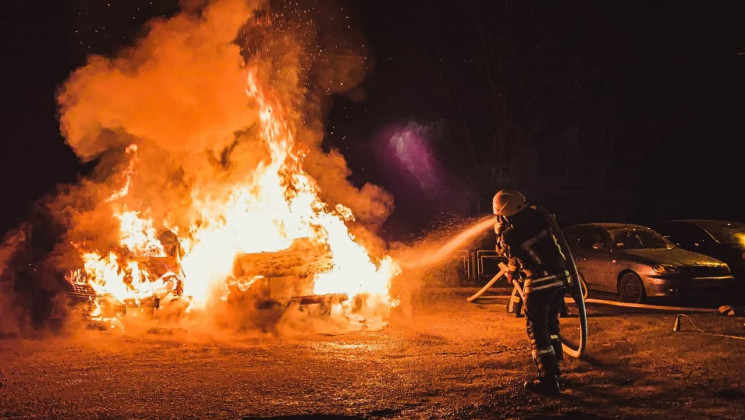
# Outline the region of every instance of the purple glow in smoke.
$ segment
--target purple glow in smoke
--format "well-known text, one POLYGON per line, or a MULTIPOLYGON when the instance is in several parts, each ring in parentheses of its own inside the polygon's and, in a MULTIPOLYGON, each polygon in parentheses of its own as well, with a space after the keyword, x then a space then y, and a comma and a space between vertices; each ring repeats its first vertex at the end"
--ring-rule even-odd
POLYGON ((430 196, 436 195, 438 186, 440 182, 440 174, 439 165, 432 155, 429 146, 429 128, 415 122, 409 122, 404 125, 396 126, 386 130, 384 137, 386 144, 386 149, 392 157, 397 166, 413 177, 421 191, 430 196))

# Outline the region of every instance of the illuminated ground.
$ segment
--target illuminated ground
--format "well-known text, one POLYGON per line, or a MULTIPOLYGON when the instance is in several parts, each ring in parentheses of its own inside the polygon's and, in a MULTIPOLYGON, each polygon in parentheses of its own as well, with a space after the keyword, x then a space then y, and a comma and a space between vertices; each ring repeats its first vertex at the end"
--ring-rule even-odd
MULTIPOLYGON (((745 409, 745 341, 706 336, 696 332, 684 321, 682 332, 672 332, 674 314, 622 314, 602 308, 592 308, 590 345, 586 361, 568 361, 565 366, 571 385, 560 397, 551 398, 528 395, 520 388, 523 380, 534 373, 528 354, 523 320, 506 316, 503 304, 467 304, 464 299, 469 290, 448 290, 423 299, 412 308, 400 311, 389 326, 382 331, 278 340, 247 338, 206 340, 191 333, 127 335, 88 331, 78 337, 28 340, 0 339, 0 417, 62 418, 77 417, 143 417, 222 418, 328 415, 371 418, 388 417, 502 418, 506 417, 609 418, 626 417, 741 418, 745 409)), ((745 335, 742 318, 728 318, 710 314, 692 316, 700 327, 730 334, 745 335)))

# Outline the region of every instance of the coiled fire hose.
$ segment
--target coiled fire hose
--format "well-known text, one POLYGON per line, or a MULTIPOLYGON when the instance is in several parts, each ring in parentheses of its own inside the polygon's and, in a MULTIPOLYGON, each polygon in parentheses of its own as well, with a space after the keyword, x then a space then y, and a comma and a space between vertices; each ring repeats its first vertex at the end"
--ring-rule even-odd
POLYGON ((570 273, 570 278, 567 285, 569 291, 578 309, 579 327, 579 342, 575 348, 562 337, 563 352, 575 358, 580 358, 584 352, 587 344, 588 331, 586 311, 584 299, 584 294, 581 278, 573 257, 570 248, 562 231, 551 214, 542 207, 536 205, 536 210, 538 210, 548 222, 561 249, 564 254, 566 263, 570 273))

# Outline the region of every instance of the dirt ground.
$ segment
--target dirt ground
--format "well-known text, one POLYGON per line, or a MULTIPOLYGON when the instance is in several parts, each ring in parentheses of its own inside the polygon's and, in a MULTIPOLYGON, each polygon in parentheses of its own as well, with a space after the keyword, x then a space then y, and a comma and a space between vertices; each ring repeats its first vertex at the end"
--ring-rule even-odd
MULTIPOLYGON (((286 338, 236 336, 217 338, 180 330, 139 335, 88 330, 75 335, 30 339, 0 339, 0 418, 247 418, 262 417, 307 418, 322 415, 333 418, 664 418, 743 418, 745 414, 745 341, 704 335, 684 320, 681 332, 673 332, 675 314, 634 312, 590 305, 588 352, 582 360, 566 360, 563 368, 570 383, 559 397, 532 396, 521 389, 523 380, 534 375, 523 320, 506 315, 503 298, 486 299, 477 304, 466 303, 465 298, 476 289, 443 289, 421 297, 413 307, 404 307, 394 313, 389 326, 379 331, 286 338)), ((691 314, 697 325, 707 331, 745 336, 744 319, 723 317, 715 314, 691 314)), ((566 318, 567 334, 571 333, 576 319, 566 318)))

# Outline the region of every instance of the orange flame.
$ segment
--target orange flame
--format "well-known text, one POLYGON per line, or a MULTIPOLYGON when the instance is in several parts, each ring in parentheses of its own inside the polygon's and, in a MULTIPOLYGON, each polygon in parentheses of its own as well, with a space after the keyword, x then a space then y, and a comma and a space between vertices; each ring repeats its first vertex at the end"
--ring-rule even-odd
MULTIPOLYGON (((255 253, 287 249, 295 239, 307 238, 330 249, 333 263, 330 271, 315 274, 313 293, 318 294, 344 293, 351 297, 362 294, 375 296, 383 305, 396 306, 396 301, 389 296, 390 281, 399 271, 399 266, 387 255, 375 264, 365 248, 356 242, 345 223, 355 220, 351 210, 339 203, 333 209, 319 198, 320 187, 302 168, 302 154, 294 139, 293 130, 284 117, 282 105, 268 98, 258 83, 255 69, 247 70, 246 93, 259 107, 261 136, 271 151, 271 162, 261 165, 244 183, 234 185, 227 200, 204 201, 195 204, 201 211, 200 223, 189 228, 187 237, 182 240, 184 255, 179 262, 183 270, 183 292, 195 306, 204 308, 217 299, 224 299, 236 256, 240 253, 255 253)), ((126 150, 130 160, 125 172, 125 185, 105 201, 112 202, 115 216, 119 221, 120 252, 101 253, 94 251, 82 252, 84 268, 71 274, 71 282, 86 282, 100 295, 110 296, 120 301, 128 300, 138 304, 144 299, 155 296, 160 297, 175 290, 172 277, 182 275, 169 270, 159 277, 135 259, 147 257, 167 257, 152 220, 142 215, 148 213, 130 210, 125 205, 117 205, 118 201, 127 196, 137 164, 137 147, 133 145, 126 150)))
POLYGON ((198 305, 205 305, 212 285, 224 285, 224 281, 230 274, 236 254, 240 252, 262 252, 286 249, 294 239, 311 238, 331 248, 334 266, 331 272, 316 274, 314 292, 318 294, 343 293, 353 296, 362 293, 380 294, 389 305, 393 302, 389 296, 390 280, 398 271, 398 265, 389 257, 384 257, 377 266, 372 262, 365 248, 355 242, 343 221, 354 219, 350 210, 339 204, 333 211, 318 198, 319 186, 302 168, 302 158, 297 152, 292 130, 284 118, 281 105, 268 99, 257 83, 256 70, 248 70, 246 94, 258 103, 263 138, 270 148, 272 159, 267 167, 259 168, 245 185, 235 187, 228 203, 202 203, 201 207, 220 210, 214 215, 202 214, 209 226, 192 233, 193 241, 183 261, 184 270, 189 279, 185 284, 185 293, 193 297, 198 305))

